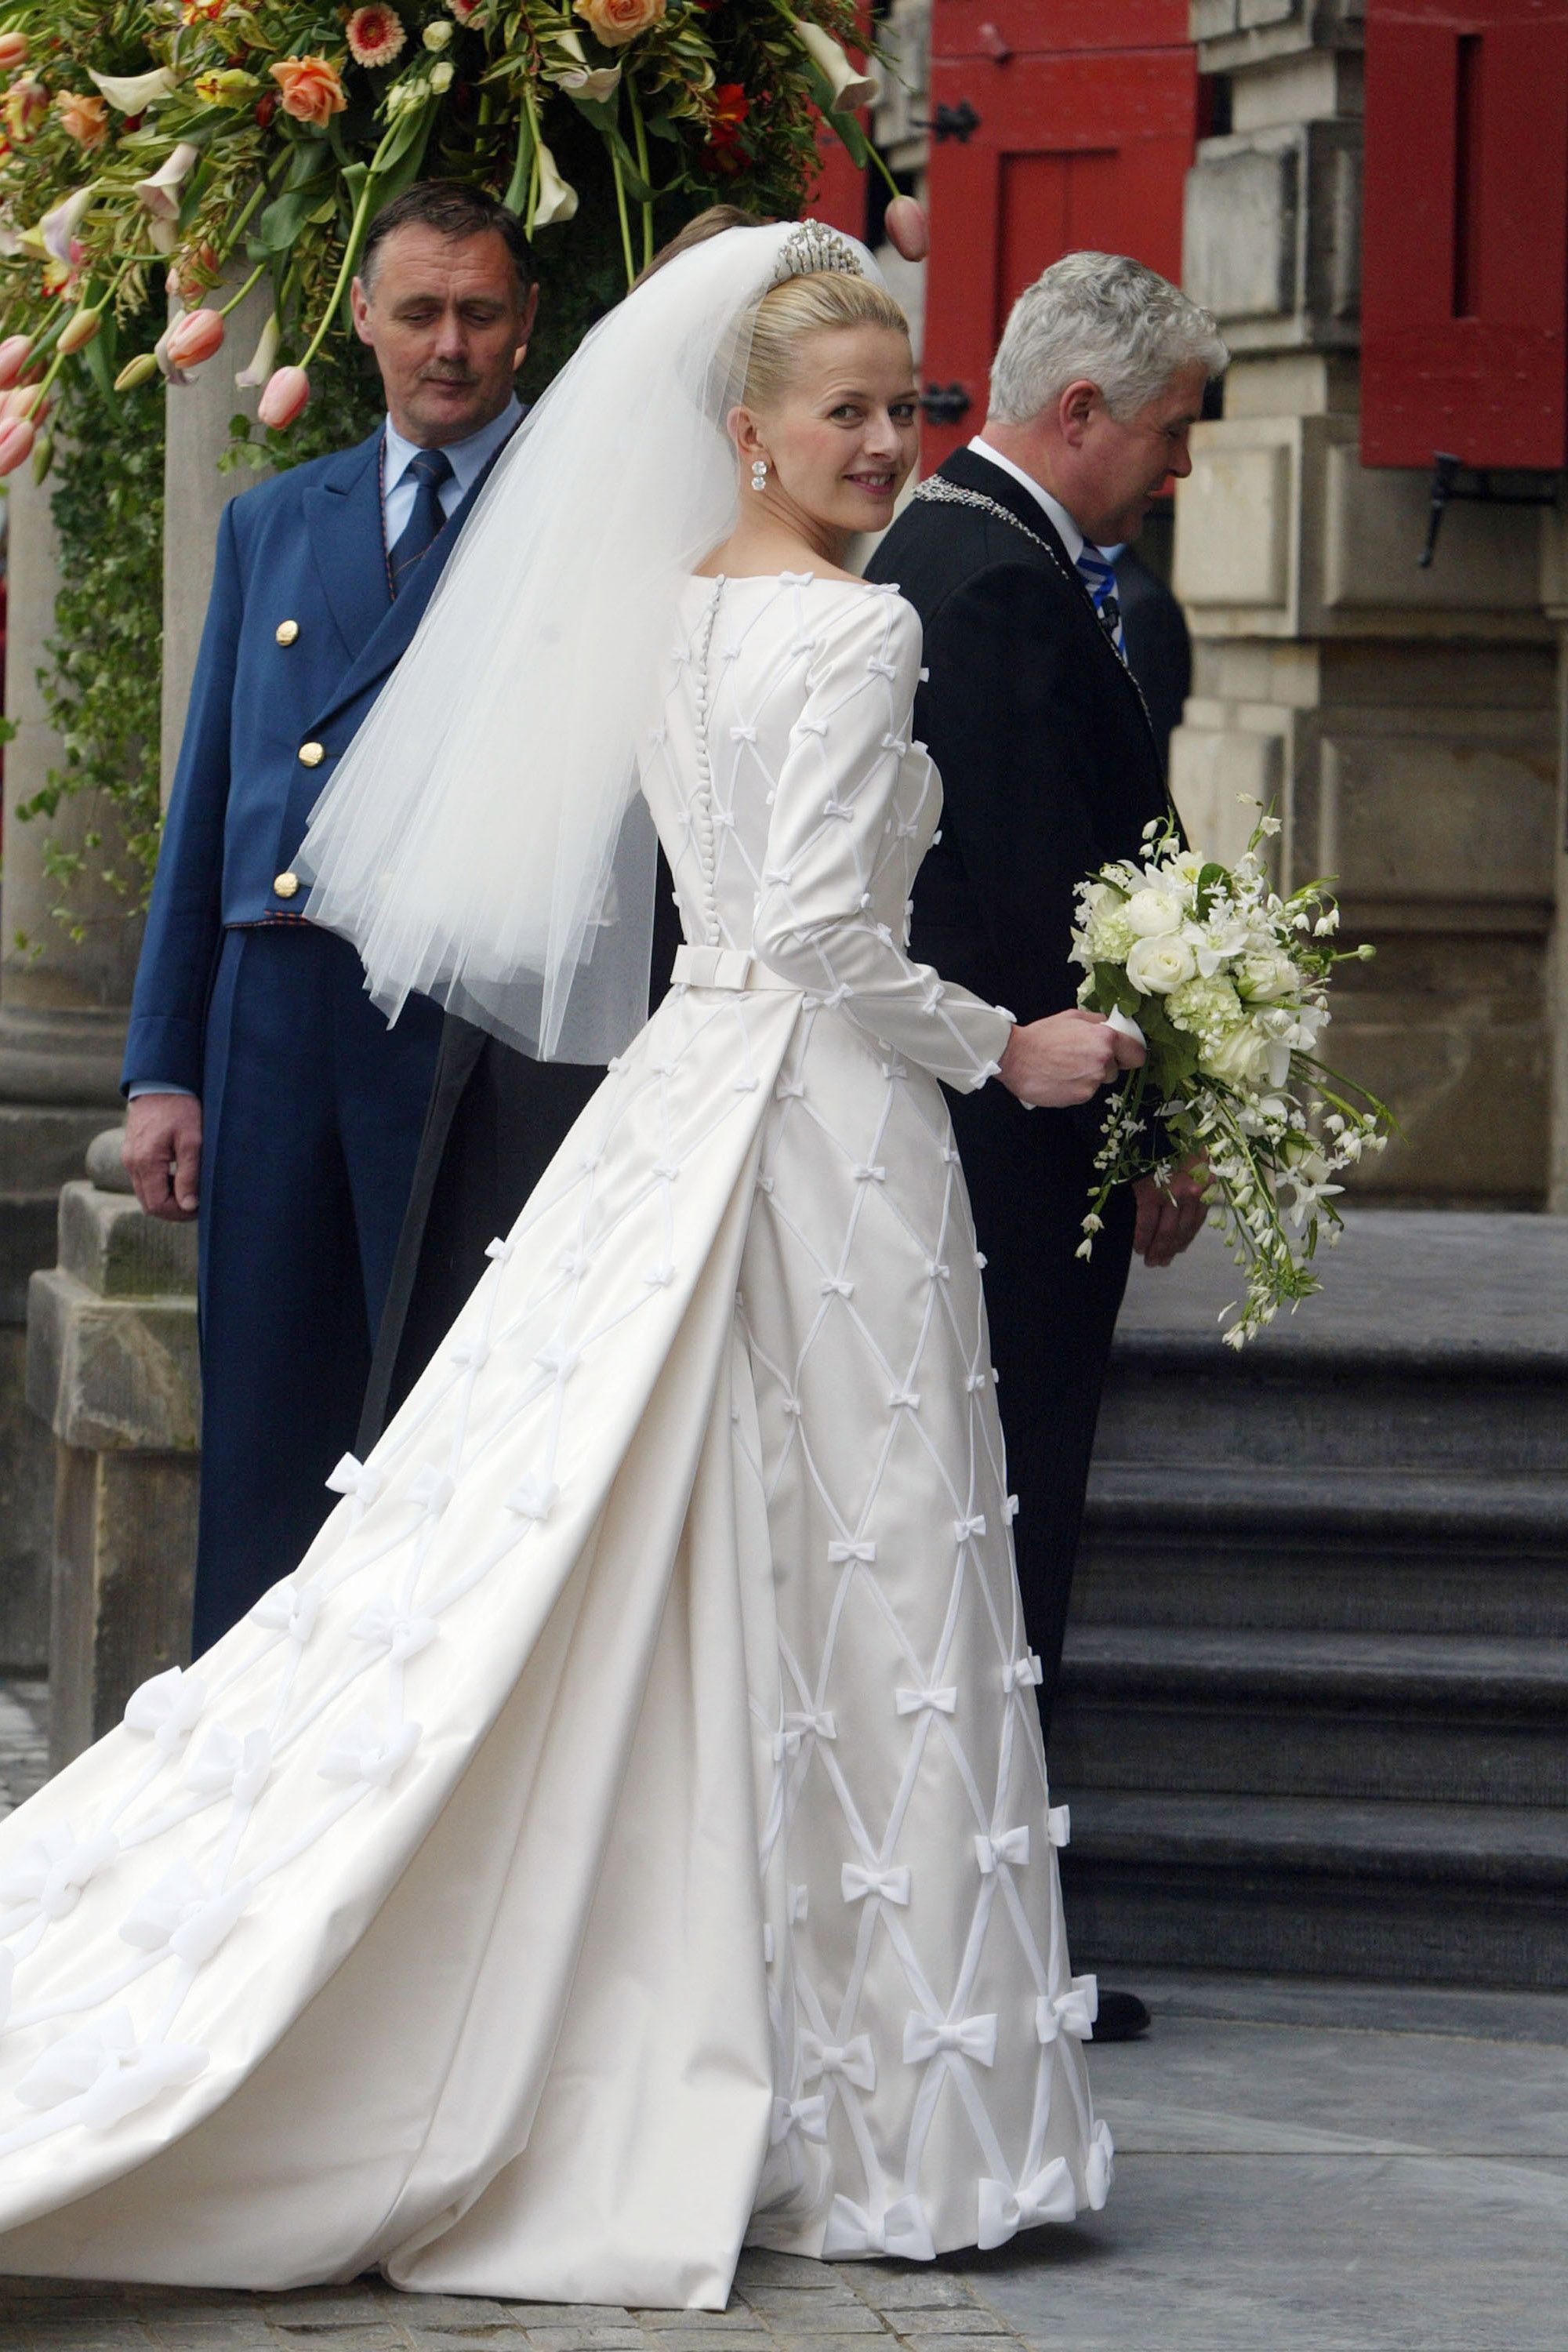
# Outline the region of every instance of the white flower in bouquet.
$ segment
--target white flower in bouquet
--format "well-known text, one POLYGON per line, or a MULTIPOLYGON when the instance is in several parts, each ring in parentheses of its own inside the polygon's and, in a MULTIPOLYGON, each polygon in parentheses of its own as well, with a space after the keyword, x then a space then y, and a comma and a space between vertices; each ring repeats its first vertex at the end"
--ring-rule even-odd
POLYGON ((1129 981, 1141 993, 1165 995, 1192 979, 1197 967, 1194 950, 1184 938, 1168 933, 1138 936, 1125 957, 1125 968, 1129 981))
POLYGON ((1134 893, 1125 907, 1126 919, 1134 934, 1140 938, 1158 937, 1182 928, 1185 910, 1180 898, 1168 888, 1146 887, 1134 893))
POLYGON ((1271 943, 1253 949, 1243 956, 1237 976, 1237 986, 1239 993, 1250 1003, 1277 1003, 1300 994, 1300 976, 1291 958, 1271 943))
POLYGON ((1167 1009, 1172 1022, 1206 1044, 1216 1044, 1240 1024, 1245 1017, 1238 993, 1228 978, 1199 975, 1187 981, 1169 996, 1167 1009))
POLYGON ((1203 1048, 1199 1066, 1211 1076, 1239 1090, 1255 1089, 1267 1079, 1271 1083, 1284 1083, 1275 1079, 1270 1040, 1248 1022, 1242 1023, 1216 1042, 1203 1048))
POLYGON ((1079 1255, 1090 1255, 1112 1187, 1145 1174, 1165 1176, 1177 1160, 1206 1166, 1209 1201, 1246 1281, 1245 1297, 1224 1339, 1237 1347, 1320 1286, 1310 1264, 1321 1232, 1332 1243, 1341 1226, 1338 1174, 1385 1143, 1384 1106, 1316 1058, 1329 1015, 1327 990, 1335 965, 1371 953, 1334 948, 1339 913, 1316 883, 1282 898, 1272 887, 1259 849, 1279 824, 1262 814, 1243 856, 1229 868, 1183 845, 1173 820, 1146 828, 1142 861, 1110 864, 1079 886, 1072 957, 1085 970, 1079 1002, 1138 1020, 1147 1044, 1145 1065, 1122 1077, 1110 1097, 1079 1255), (1158 1113, 1159 1132, 1150 1134, 1148 1113, 1158 1113))

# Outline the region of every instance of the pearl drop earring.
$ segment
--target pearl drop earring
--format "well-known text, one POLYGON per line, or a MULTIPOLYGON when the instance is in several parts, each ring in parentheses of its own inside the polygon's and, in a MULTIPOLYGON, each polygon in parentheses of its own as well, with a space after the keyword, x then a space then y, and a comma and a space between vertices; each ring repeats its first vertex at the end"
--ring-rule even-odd
POLYGON ((760 458, 752 462, 751 469, 751 487, 753 491, 760 492, 765 490, 768 470, 768 465, 765 459, 760 458))

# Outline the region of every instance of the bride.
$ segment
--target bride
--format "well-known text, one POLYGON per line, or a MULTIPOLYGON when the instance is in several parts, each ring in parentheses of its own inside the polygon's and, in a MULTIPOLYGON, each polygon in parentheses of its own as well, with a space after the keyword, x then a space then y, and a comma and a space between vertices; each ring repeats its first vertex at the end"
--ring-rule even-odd
POLYGON ((334 1475, 341 1503, 300 1567, 195 1666, 144 1685, 116 1729, 0 1827, 0 2270, 273 2288, 380 2270, 405 2288, 616 2305, 722 2306, 743 2242, 810 2255, 932 2256, 1103 2203, 1111 2150, 1086 2083, 1094 1982, 1069 1975, 1034 1683, 1020 1613, 978 1256, 940 1087, 1002 1083, 1037 1105, 1084 1101, 1113 1067, 1119 1041, 1083 1013, 1023 1026, 908 958, 904 902, 939 817, 940 784, 910 725, 921 651, 914 612, 841 568, 851 534, 885 525, 914 457, 916 404, 904 321, 858 247, 812 226, 728 229, 671 259, 594 332, 503 458, 406 659, 320 806, 308 846, 314 916, 354 936, 382 1003, 422 986, 541 1054, 618 1057, 384 1442, 334 1475), (686 934, 668 1000, 643 1028, 653 843, 645 802, 673 867, 686 934))

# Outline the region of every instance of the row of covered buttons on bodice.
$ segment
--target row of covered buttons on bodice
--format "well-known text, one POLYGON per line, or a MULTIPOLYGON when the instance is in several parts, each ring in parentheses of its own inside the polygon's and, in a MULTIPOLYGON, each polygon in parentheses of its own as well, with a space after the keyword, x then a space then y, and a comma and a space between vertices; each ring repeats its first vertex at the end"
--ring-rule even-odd
POLYGON ((722 942, 717 908, 717 863, 712 771, 709 741, 711 692, 710 666, 713 637, 725 583, 722 576, 714 582, 713 592, 701 623, 692 670, 697 776, 689 800, 691 836, 700 869, 700 895, 699 908, 703 945, 717 946, 722 942))

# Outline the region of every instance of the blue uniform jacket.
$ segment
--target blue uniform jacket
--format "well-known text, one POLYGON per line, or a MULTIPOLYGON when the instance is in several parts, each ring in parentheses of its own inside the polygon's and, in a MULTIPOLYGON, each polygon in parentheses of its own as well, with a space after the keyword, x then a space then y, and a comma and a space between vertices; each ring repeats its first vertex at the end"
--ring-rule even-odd
POLYGON ((213 586, 134 988, 121 1086, 160 1079, 201 1092, 206 1004, 224 929, 300 909, 290 868, 313 805, 412 635, 484 478, 483 474, 395 601, 389 595, 382 518, 378 431, 356 447, 294 468, 228 502, 219 528, 213 586))

